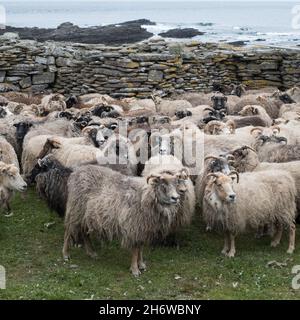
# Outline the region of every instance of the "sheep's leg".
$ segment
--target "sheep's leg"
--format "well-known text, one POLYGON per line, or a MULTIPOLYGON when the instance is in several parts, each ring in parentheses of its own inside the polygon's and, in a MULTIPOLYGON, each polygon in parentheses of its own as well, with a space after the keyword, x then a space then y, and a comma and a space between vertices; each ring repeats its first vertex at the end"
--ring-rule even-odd
POLYGON ((63 254, 63 257, 65 261, 68 261, 70 258, 69 252, 70 244, 70 235, 68 231, 66 229, 64 236, 63 254))
POLYGON ((228 233, 225 233, 224 246, 223 251, 222 249, 222 254, 225 255, 227 254, 230 248, 229 249, 230 237, 228 233))
POLYGON ((138 260, 138 264, 139 270, 144 270, 145 272, 146 268, 146 265, 143 260, 143 254, 142 247, 139 251, 138 260))
POLYGON ((6 211, 5 216, 7 217, 11 217, 13 214, 11 210, 10 204, 9 201, 6 201, 5 203, 6 211))
POLYGON ((232 258, 234 257, 236 252, 235 243, 235 236, 233 234, 229 234, 230 246, 230 248, 227 254, 225 255, 228 257, 232 258))
POLYGON ((295 248, 295 242, 296 230, 296 226, 294 222, 290 227, 289 238, 289 247, 287 253, 292 254, 294 252, 295 248))
POLYGON ((92 258, 97 258, 98 255, 97 254, 94 250, 90 239, 89 235, 85 235, 87 234, 83 235, 84 246, 87 254, 89 256, 92 258))
POLYGON ((277 247, 280 243, 282 236, 283 230, 283 226, 280 224, 276 226, 276 231, 273 239, 271 243, 272 248, 273 247, 277 247))
POLYGON ((134 248, 132 251, 132 256, 131 267, 130 269, 133 276, 138 277, 141 273, 140 269, 139 271, 138 262, 140 249, 138 248, 134 248))

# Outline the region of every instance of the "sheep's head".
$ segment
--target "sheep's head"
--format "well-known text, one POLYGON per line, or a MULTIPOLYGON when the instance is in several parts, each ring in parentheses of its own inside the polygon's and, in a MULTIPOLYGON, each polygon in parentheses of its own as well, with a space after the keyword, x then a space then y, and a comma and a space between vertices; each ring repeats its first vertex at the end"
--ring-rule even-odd
POLYGON ((268 136, 261 134, 256 139, 254 144, 256 150, 260 149, 261 147, 270 146, 283 145, 287 144, 287 139, 284 137, 277 136, 273 135, 274 136, 268 136))
POLYGON ((259 160, 256 152, 252 147, 245 145, 235 149, 228 154, 232 155, 234 160, 232 162, 233 167, 239 172, 252 171, 256 168, 259 162, 259 160))
POLYGON ((170 117, 164 116, 153 116, 152 119, 151 118, 153 124, 167 124, 171 123, 171 121, 170 117))
POLYGON ((222 110, 222 109, 226 110, 226 106, 227 98, 224 94, 220 93, 217 93, 211 97, 211 100, 213 104, 213 108, 216 110, 222 110))
POLYGON ((231 155, 222 155, 218 156, 210 155, 204 159, 208 172, 212 173, 221 172, 225 174, 229 174, 231 171, 231 167, 233 163, 233 156, 231 155))
POLYGON ((89 112, 85 114, 80 116, 76 119, 74 123, 76 127, 77 127, 81 130, 87 126, 88 126, 89 122, 92 120, 90 112, 89 112))
POLYGON ((283 93, 279 95, 279 99, 285 104, 291 104, 296 102, 292 99, 292 98, 288 93, 283 93))
POLYGON ((230 120, 226 123, 224 123, 220 121, 212 120, 214 121, 210 121, 204 128, 204 133, 206 134, 213 135, 230 134, 234 134, 235 132, 235 124, 234 122, 230 120))
POLYGON ((65 101, 66 105, 67 110, 68 109, 74 107, 76 107, 77 103, 78 105, 78 100, 76 96, 73 95, 71 96, 65 101))
POLYGON ((23 141, 23 140, 25 136, 28 132, 32 126, 33 124, 31 122, 25 121, 23 122, 19 122, 14 124, 14 127, 16 127, 16 136, 18 141, 23 141))
POLYGON ((187 182, 189 179, 190 174, 188 169, 187 168, 183 168, 178 172, 176 173, 177 179, 177 190, 179 194, 183 196, 187 191, 188 187, 187 186, 187 182))
POLYGON ((238 114, 244 116, 252 116, 259 115, 259 113, 260 109, 259 111, 260 106, 252 105, 248 105, 244 107, 238 114))
MULTIPOLYGON (((222 202, 234 203, 236 200, 236 194, 233 189, 233 183, 236 179, 238 184, 239 180, 239 175, 236 171, 232 171, 229 175, 226 175, 222 173, 211 173, 206 176, 209 180, 208 184, 209 188, 214 195, 222 202)), ((210 194, 209 197, 211 201, 212 199, 211 195, 210 194)))
POLYGON ((108 116, 112 111, 114 111, 114 108, 111 106, 106 105, 102 104, 103 105, 98 105, 92 110, 92 114, 101 118, 109 117, 108 116))
POLYGON ((169 206, 176 205, 178 204, 180 199, 180 195, 178 192, 178 179, 176 175, 172 175, 167 173, 161 173, 163 174, 155 175, 151 175, 147 177, 147 182, 149 187, 150 186, 154 193, 158 203, 163 206, 169 206))
POLYGON ((189 116, 192 116, 192 112, 187 110, 188 111, 183 110, 175 112, 175 115, 177 119, 182 119, 189 116))
POLYGON ((61 111, 63 112, 59 112, 58 117, 60 118, 64 118, 68 120, 69 120, 69 121, 74 119, 74 117, 72 113, 67 111, 61 111))
POLYGON ((239 97, 240 97, 245 94, 246 94, 246 87, 242 84, 237 85, 233 84, 230 85, 231 91, 231 95, 235 95, 239 97))
POLYGON ((109 138, 110 137, 113 135, 114 135, 114 131, 111 129, 103 125, 97 126, 93 125, 89 125, 89 126, 83 129, 82 132, 87 135, 91 138, 95 146, 95 147, 100 148, 98 147, 103 147, 109 138))
POLYGON ((37 163, 36 164, 29 175, 26 176, 26 182, 30 185, 34 183, 36 178, 40 173, 47 172, 47 171, 55 166, 55 159, 52 154, 48 155, 42 159, 38 159, 37 163))
POLYGON ((222 120, 226 115, 226 109, 216 110, 210 107, 208 107, 204 109, 203 118, 203 122, 206 124, 210 122, 211 121, 218 120, 222 120))
POLYGON ((0 162, 0 173, 1 185, 7 188, 8 189, 23 192, 27 189, 27 185, 25 181, 22 178, 19 172, 19 170, 15 165, 11 164, 7 164, 3 162, 0 162))

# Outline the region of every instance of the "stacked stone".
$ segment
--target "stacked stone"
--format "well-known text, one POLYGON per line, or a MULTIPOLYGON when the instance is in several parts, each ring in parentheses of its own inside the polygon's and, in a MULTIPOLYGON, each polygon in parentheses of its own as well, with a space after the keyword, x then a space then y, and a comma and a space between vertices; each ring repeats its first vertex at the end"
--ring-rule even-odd
POLYGON ((259 88, 267 86, 273 86, 288 88, 299 84, 300 76, 300 51, 296 49, 281 49, 258 47, 237 48, 228 45, 194 42, 169 43, 162 39, 151 39, 144 42, 116 47, 112 47, 101 45, 95 45, 48 42, 42 43, 26 40, 19 40, 15 34, 6 34, 0 38, 0 92, 11 90, 15 90, 39 92, 47 90, 68 94, 78 94, 98 92, 116 97, 149 97, 155 91, 162 91, 166 93, 193 91, 211 91, 214 81, 222 84, 243 83, 250 88, 259 88))

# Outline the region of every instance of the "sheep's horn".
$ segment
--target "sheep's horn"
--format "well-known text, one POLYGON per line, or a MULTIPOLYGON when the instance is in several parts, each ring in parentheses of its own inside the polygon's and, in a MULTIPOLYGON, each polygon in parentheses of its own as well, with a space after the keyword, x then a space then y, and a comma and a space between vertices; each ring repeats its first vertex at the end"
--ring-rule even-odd
POLYGON ((239 183, 239 173, 236 171, 231 171, 229 175, 236 175, 237 179, 237 183, 239 183))
POLYGON ((208 178, 213 177, 217 178, 219 176, 215 173, 210 173, 205 177, 208 178))
POLYGON ((206 161, 211 159, 218 160, 219 158, 219 157, 211 155, 210 155, 206 157, 205 156, 204 161, 206 161))
POLYGON ((210 107, 206 107, 203 111, 216 111, 214 109, 210 107))
POLYGON ((277 129, 278 131, 279 134, 281 130, 282 129, 278 126, 272 126, 272 130, 277 129))
POLYGON ((226 157, 227 160, 231 160, 229 159, 234 160, 235 160, 235 158, 233 154, 227 154, 226 157))
POLYGON ((245 145, 243 146, 238 148, 233 151, 232 153, 234 153, 241 149, 246 150, 244 149, 248 149, 254 152, 256 152, 256 150, 255 150, 251 147, 247 145, 245 145))
POLYGON ((263 132, 263 129, 258 127, 256 127, 252 129, 251 130, 250 132, 251 136, 254 131, 258 131, 263 132))

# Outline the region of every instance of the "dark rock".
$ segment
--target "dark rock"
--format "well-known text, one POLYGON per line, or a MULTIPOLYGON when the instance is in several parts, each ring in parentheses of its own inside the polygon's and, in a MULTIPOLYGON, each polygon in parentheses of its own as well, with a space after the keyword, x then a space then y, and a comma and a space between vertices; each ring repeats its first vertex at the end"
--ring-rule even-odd
POLYGON ((248 44, 246 43, 250 41, 234 41, 232 42, 226 42, 229 44, 233 46, 234 46, 238 47, 247 45, 248 44))
POLYGON ((182 29, 178 28, 176 29, 172 29, 167 31, 159 34, 160 36, 170 38, 191 38, 199 35, 203 35, 205 33, 193 28, 184 28, 182 29))
POLYGON ((64 23, 60 25, 55 29, 36 28, 31 28, 23 27, 25 28, 7 26, 5 30, 0 30, 0 35, 2 35, 6 32, 11 32, 18 33, 21 39, 25 39, 36 40, 42 42, 50 40, 57 41, 76 42, 81 43, 94 44, 117 45, 128 43, 133 43, 151 38, 150 37, 154 35, 142 27, 142 25, 153 25, 155 23, 145 19, 141 19, 112 25, 81 28, 69 22, 64 23))

